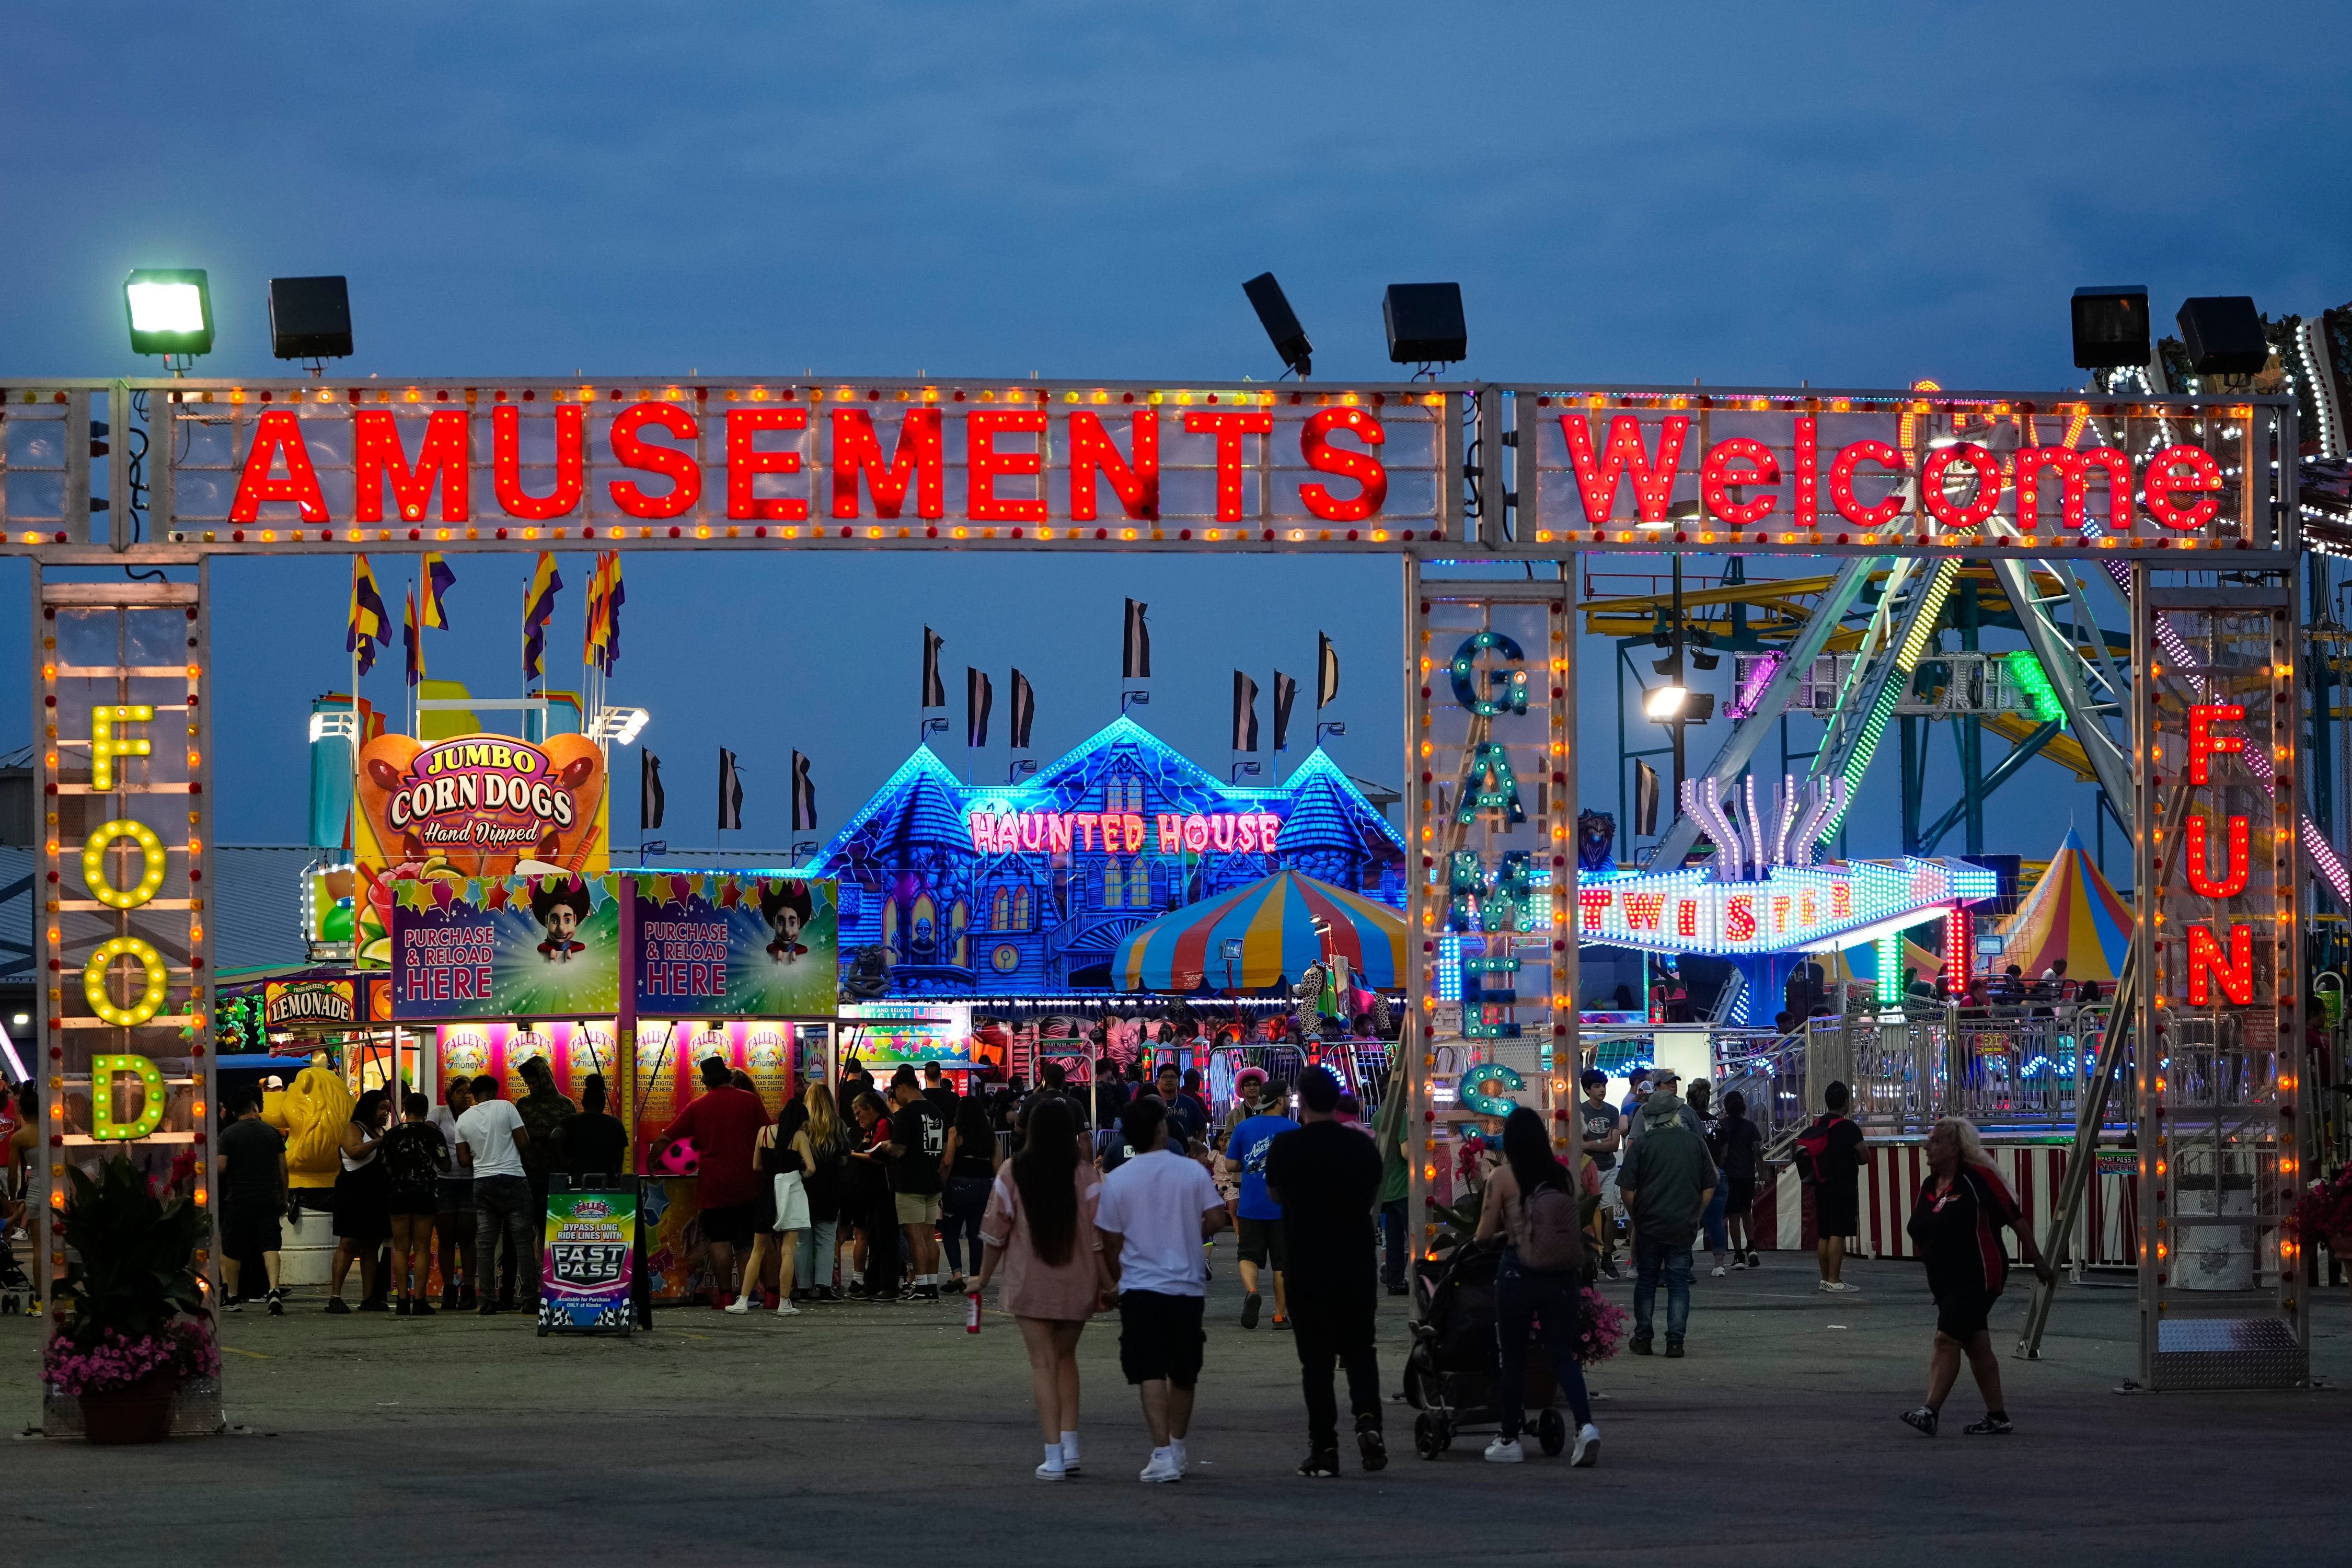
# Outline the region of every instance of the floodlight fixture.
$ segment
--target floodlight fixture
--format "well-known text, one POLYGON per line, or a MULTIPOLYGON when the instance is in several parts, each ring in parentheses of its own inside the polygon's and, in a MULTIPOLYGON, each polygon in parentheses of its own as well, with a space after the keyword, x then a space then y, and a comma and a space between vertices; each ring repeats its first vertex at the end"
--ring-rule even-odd
POLYGON ((587 729, 589 739, 625 746, 634 743, 649 721, 649 713, 644 708, 600 707, 591 718, 587 729))
POLYGON ((324 360, 352 355, 353 342, 346 278, 340 276, 271 279, 269 285, 268 304, 273 356, 300 361, 315 374, 322 371, 324 360))
POLYGON ((1391 360, 1395 363, 1431 366, 1460 362, 1466 357, 1466 323, 1459 283, 1391 284, 1383 293, 1382 310, 1391 360))
POLYGON ((314 744, 330 738, 357 743, 359 733, 357 716, 348 709, 313 711, 309 717, 309 741, 314 744))
POLYGON ((1686 688, 1678 684, 1667 684, 1651 689, 1644 699, 1644 710, 1646 717, 1654 721, 1670 721, 1683 716, 1685 706, 1690 695, 1686 688))
POLYGON ((2072 295, 2072 322, 2074 365, 2087 369, 2113 369, 2146 366, 2152 353, 2147 290, 2144 284, 2078 287, 2072 295))
POLYGON ((2271 350, 2260 314, 2251 296, 2194 297, 2183 301, 2176 319, 2191 368, 2199 374, 2252 375, 2266 368, 2271 350))
POLYGON ((1695 668, 1702 671, 1713 670, 1719 667, 1721 660, 1720 655, 1700 649, 1690 653, 1690 661, 1695 668))
POLYGON ((1244 282, 1243 288, 1268 337, 1287 369, 1303 379, 1311 374, 1312 344, 1272 272, 1266 271, 1244 282))
POLYGON ((142 355, 162 355, 174 371, 185 369, 185 361, 212 351, 215 323, 210 306, 207 273, 202 268, 133 268, 123 284, 126 312, 132 353, 142 355), (171 366, 175 356, 184 363, 171 366))

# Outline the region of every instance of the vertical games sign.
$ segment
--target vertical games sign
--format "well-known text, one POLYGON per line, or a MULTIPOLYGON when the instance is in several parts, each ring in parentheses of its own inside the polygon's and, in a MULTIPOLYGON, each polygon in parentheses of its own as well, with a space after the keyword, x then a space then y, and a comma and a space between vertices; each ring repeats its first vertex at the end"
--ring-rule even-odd
MULTIPOLYGON (((36 948, 46 979, 37 1058, 40 1163, 28 1194, 38 1215, 36 1271, 43 1300, 55 1300, 68 1261, 59 1227, 74 1169, 92 1174, 104 1159, 129 1159, 163 1195, 212 1210, 215 1188, 205 1135, 214 1120, 205 851, 209 822, 208 650, 202 569, 197 583, 54 583, 35 574, 34 656, 40 729, 41 908, 36 948)), ((184 1384, 173 1422, 179 1433, 212 1432, 221 1425, 217 1378, 184 1384)), ((79 1401, 45 1390, 44 1427, 50 1436, 80 1434, 79 1401)), ((195 1256, 208 1282, 216 1276, 209 1237, 195 1256)))
POLYGON ((2146 984, 2138 1005, 2141 1381, 2153 1389, 2300 1386, 2309 1376, 2308 1317, 2302 1251, 2282 1225, 2302 1192, 2310 1149, 2301 1053, 2302 945, 2295 927, 2298 874, 2294 652, 2298 640, 2291 574, 2244 572, 2222 586, 2169 586, 2184 574, 2137 569, 2134 575, 2137 742, 2147 760, 2138 787, 2140 917, 2135 935, 2146 984))
POLYGON ((1418 1081, 1412 1124, 1425 1130, 1412 1172, 1418 1199, 1452 1169, 1455 1142, 1473 1128, 1465 1118, 1499 1116, 1523 1102, 1548 1115, 1557 1140, 1569 1133, 1567 1081, 1574 1077, 1573 946, 1559 910, 1572 907, 1572 687, 1566 584, 1408 584, 1412 733, 1408 805, 1412 852, 1417 857, 1409 931, 1416 963, 1418 1043, 1404 1047, 1418 1081))

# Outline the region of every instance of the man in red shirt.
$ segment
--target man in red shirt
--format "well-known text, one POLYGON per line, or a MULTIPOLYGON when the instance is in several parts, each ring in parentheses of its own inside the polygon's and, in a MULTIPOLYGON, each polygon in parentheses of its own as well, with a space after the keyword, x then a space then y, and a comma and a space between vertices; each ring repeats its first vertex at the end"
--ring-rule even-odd
POLYGON ((731 1086, 729 1065, 723 1058, 711 1056, 699 1064, 702 1090, 661 1133, 649 1152, 656 1163, 669 1143, 690 1136, 698 1154, 698 1199, 701 1231, 708 1248, 713 1307, 726 1307, 734 1297, 734 1270, 737 1249, 750 1247, 756 1217, 760 1175, 753 1162, 757 1137, 769 1120, 757 1094, 731 1086))

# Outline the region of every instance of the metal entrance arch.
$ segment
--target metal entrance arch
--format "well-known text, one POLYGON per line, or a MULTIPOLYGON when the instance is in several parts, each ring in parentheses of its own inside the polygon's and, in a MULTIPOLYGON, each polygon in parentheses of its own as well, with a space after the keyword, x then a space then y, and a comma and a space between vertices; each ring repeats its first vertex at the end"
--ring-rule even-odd
MULTIPOLYGON (((2023 585, 2028 562, 2095 560, 2148 605, 2150 584, 2292 571, 2295 535, 2294 409, 2284 399, 1746 388, 761 379, 1 380, 0 551, 34 563, 36 679, 61 702, 43 709, 47 873, 61 879, 47 929, 38 1074, 47 1179, 39 1257, 45 1297, 64 1259, 52 1226, 69 1165, 95 1158, 90 1090, 107 1056, 151 1059, 188 1090, 127 1145, 147 1161, 202 1133, 213 1098, 210 948, 200 917, 204 813, 205 574, 215 556, 544 550, 1328 552, 1395 557, 1405 623, 1406 831, 1423 857, 1408 909, 1416 995, 1400 1052, 1410 1084, 1413 1234, 1424 1237, 1437 1108, 1485 1094, 1559 1113, 1578 1054, 1574 998, 1574 639, 1511 629, 1521 619, 1565 630, 1577 555, 1687 549, 1844 558, 1900 568, 1923 584, 1855 671, 1854 732, 1821 764, 1860 775, 1946 560, 1982 557, 2023 585), (185 620, 190 742, 99 760, 126 732, 90 722, 104 691, 161 678, 144 651, 68 668, 42 632, 52 609, 152 618, 158 603, 142 584, 57 584, 58 570, 128 567, 194 573, 168 597, 185 620), (61 837, 94 809, 154 830, 165 875, 126 910, 84 886, 61 837), (172 902, 188 906, 184 963, 113 945, 172 902), (121 983, 161 973, 165 1000, 145 1013, 121 983), (1440 939, 1474 931, 1483 940, 1474 973, 1440 939), (1560 581, 1511 584, 1490 570, 1540 564, 1560 581)), ((2306 1309, 2274 1220, 2301 1189, 2302 1076, 2275 1043, 2300 1037, 2300 946, 2291 940, 2299 864, 2294 833, 2273 844, 2264 907, 2201 911, 2210 944, 2152 953, 2142 972, 2186 978, 2150 1005, 2214 1019, 2207 1032, 2272 1053, 2231 1078, 2231 1121, 2269 1138, 2244 1288, 2185 1297, 2157 1247, 2142 1259, 2151 1376, 2177 1382, 2301 1375, 2306 1309), (2235 956, 2238 925, 2262 929, 2270 967, 2235 956), (2165 1339, 2157 1321, 2220 1325, 2165 1339)), ((2242 626, 2179 632, 2153 607, 2135 645, 2134 690, 2148 692, 2173 639, 2213 646, 2213 689, 2271 678, 2236 668, 2257 637, 2242 626)), ((2143 1215, 2160 1231, 2175 1201, 2151 1152, 2142 1171, 2143 1215)), ((2251 788, 2294 820, 2292 754, 2251 788)), ((2212 701, 2130 711, 2165 735, 2212 701)), ((2150 754, 2098 721, 2111 763, 2150 754)), ((2087 687, 2060 684, 2077 723, 2098 710, 2087 687)), ((2143 932, 2159 911, 2141 889, 2143 932)), ((210 1197, 201 1154, 192 1190, 210 1197)))

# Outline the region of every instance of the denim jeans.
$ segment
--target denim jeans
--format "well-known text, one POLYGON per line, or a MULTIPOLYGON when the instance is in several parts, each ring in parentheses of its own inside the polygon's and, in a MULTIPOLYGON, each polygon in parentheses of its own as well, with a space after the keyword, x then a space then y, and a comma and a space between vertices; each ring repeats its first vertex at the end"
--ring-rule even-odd
POLYGON ((1407 1200, 1400 1199, 1382 1204, 1381 1212, 1383 1241, 1382 1285, 1392 1291, 1406 1285, 1407 1249, 1405 1245, 1407 1200))
POLYGON ((1636 1339, 1652 1337, 1654 1295, 1662 1269, 1664 1274, 1667 1296, 1667 1334, 1670 1341, 1683 1338, 1689 1313, 1689 1298, 1692 1271, 1691 1242, 1662 1243, 1652 1240, 1647 1233, 1637 1230, 1635 1247, 1636 1280, 1633 1295, 1636 1339))
POLYGON ((1515 1248, 1505 1249, 1496 1279, 1496 1314, 1500 1370, 1494 1403, 1504 1439, 1516 1438, 1522 1426, 1527 1353, 1536 1324, 1539 1323, 1559 1389, 1565 1396, 1579 1428, 1591 1421, 1589 1394, 1577 1352, 1582 1308, 1580 1270, 1540 1274, 1524 1270, 1515 1248))
POLYGON ((1359 1289, 1341 1282, 1304 1281, 1295 1274, 1289 1279, 1289 1306, 1310 1433, 1310 1447, 1318 1454, 1337 1448, 1338 1414, 1334 1378, 1335 1365, 1344 1367, 1357 1430, 1380 1429, 1383 1420, 1376 1349, 1377 1304, 1367 1276, 1359 1289))
POLYGON ((1706 1246, 1713 1254, 1727 1251, 1729 1244, 1727 1220, 1728 1181, 1718 1175, 1713 1194, 1702 1215, 1702 1226, 1706 1246))
POLYGON ((793 1232, 796 1244, 794 1287, 800 1289, 834 1289, 837 1239, 837 1220, 828 1219, 793 1232))
MULTIPOLYGON (((515 1301, 535 1312, 539 1303, 541 1250, 545 1212, 543 1199, 534 1213, 531 1189, 524 1177, 496 1174, 474 1179, 477 1255, 488 1283, 487 1261, 501 1234, 508 1239, 517 1267, 519 1289, 515 1301)), ((487 1291, 479 1297, 484 1307, 491 1303, 487 1291)))

